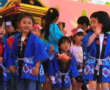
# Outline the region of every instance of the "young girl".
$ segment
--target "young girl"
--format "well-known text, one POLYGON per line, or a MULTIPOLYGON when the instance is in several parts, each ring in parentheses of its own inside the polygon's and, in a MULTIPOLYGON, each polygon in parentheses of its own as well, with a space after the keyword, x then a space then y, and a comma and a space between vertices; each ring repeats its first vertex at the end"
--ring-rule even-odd
POLYGON ((51 8, 47 11, 46 18, 45 26, 44 31, 45 29, 44 34, 44 39, 47 40, 48 44, 55 46, 54 47, 55 52, 59 51, 58 50, 58 46, 57 46, 59 38, 65 35, 62 34, 63 30, 63 26, 60 30, 58 27, 56 23, 59 17, 59 13, 55 8, 51 8))
POLYGON ((108 82, 110 82, 110 76, 109 78, 110 74, 109 72, 110 66, 109 56, 110 52, 110 34, 106 33, 110 30, 110 22, 109 17, 107 13, 103 11, 97 11, 99 12, 95 12, 91 15, 90 19, 91 17, 91 27, 93 31, 94 32, 89 32, 87 36, 86 36, 82 39, 82 43, 86 52, 87 52, 87 56, 88 56, 86 60, 85 59, 84 68, 83 79, 85 79, 89 80, 89 89, 87 90, 96 90, 96 87, 97 83, 96 85, 97 80, 101 82, 101 90, 109 90, 108 82))
POLYGON ((70 51, 75 58, 77 67, 78 69, 78 73, 79 71, 80 76, 76 77, 76 81, 78 81, 73 85, 72 90, 81 90, 82 83, 85 81, 82 80, 83 66, 84 52, 83 51, 82 44, 81 46, 82 42, 81 42, 83 35, 84 37, 84 31, 80 28, 76 28, 78 29, 74 29, 72 32, 72 38, 74 43, 73 46, 71 46, 69 50, 70 50, 70 51))
POLYGON ((49 65, 48 74, 50 76, 52 87, 51 85, 52 89, 50 90, 70 90, 69 87, 70 89, 71 82, 72 80, 75 84, 75 77, 79 75, 77 70, 75 61, 71 54, 69 52, 70 45, 71 43, 68 37, 63 36, 63 37, 60 38, 58 42, 59 52, 55 54, 55 55, 53 59, 49 61, 49 65))
POLYGON ((12 65, 12 60, 10 58, 10 51, 7 43, 6 42, 4 35, 5 33, 5 22, 1 17, 0 19, 0 90, 6 90, 7 88, 7 71, 6 67, 9 67, 9 71, 10 69, 14 74, 15 71, 13 66, 12 65))
MULTIPOLYGON (((43 47, 41 42, 39 40, 36 35, 30 33, 30 30, 32 30, 32 25, 33 27, 34 21, 32 15, 28 13, 22 13, 19 17, 19 26, 21 29, 21 34, 15 37, 14 42, 13 40, 12 53, 13 58, 12 56, 12 58, 16 65, 16 77, 18 80, 17 86, 17 90, 36 90, 36 81, 38 80, 39 66, 40 61, 48 58, 48 55, 44 49, 44 47, 43 47)), ((42 77, 42 74, 41 75, 42 77)))

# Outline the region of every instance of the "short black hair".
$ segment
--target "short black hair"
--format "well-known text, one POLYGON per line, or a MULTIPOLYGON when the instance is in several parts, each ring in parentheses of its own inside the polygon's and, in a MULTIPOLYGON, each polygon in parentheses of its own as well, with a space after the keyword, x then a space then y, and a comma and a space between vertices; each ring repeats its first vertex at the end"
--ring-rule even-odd
POLYGON ((2 18, 6 21, 4 22, 8 21, 11 21, 11 17, 9 16, 5 16, 2 18))
POLYGON ((17 24, 19 15, 21 14, 19 13, 15 14, 12 16, 12 25, 14 28, 15 31, 18 27, 17 24))
POLYGON ((106 32, 110 31, 110 19, 108 13, 104 11, 96 11, 98 12, 94 12, 90 17, 91 18, 97 18, 99 24, 100 22, 103 26, 102 27, 102 32, 106 33, 106 32))
POLYGON ((42 17, 40 18, 45 20, 46 16, 44 16, 42 17))
POLYGON ((0 26, 4 25, 2 24, 6 22, 5 21, 3 18, 0 18, 0 26))
POLYGON ((87 16, 82 16, 78 18, 77 23, 82 25, 83 24, 85 23, 87 27, 88 26, 90 25, 89 20, 87 16))
MULTIPOLYGON (((69 43, 70 43, 71 46, 71 42, 69 38, 65 36, 62 36, 58 41, 58 47, 60 47, 61 44, 67 41, 69 43)), ((61 51, 60 48, 59 49, 59 51, 61 51)))
POLYGON ((27 12, 24 12, 20 13, 18 20, 19 24, 23 18, 27 17, 31 19, 33 23, 34 26, 35 21, 32 14, 27 12))

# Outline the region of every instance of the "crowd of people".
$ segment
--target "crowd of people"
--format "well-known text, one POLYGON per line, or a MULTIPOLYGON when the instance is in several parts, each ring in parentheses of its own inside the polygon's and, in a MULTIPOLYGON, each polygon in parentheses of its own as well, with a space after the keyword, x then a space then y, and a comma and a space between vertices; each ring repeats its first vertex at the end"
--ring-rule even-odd
POLYGON ((67 31, 65 29, 65 22, 57 22, 60 16, 58 10, 54 8, 49 8, 46 14, 41 21, 41 26, 37 23, 35 21, 30 13, 26 12, 21 13, 13 15, 13 17, 4 16, 0 17, 0 90, 71 90, 85 90, 109 90, 110 74, 110 61, 109 57, 110 53, 110 20, 109 16, 107 12, 101 11, 93 12, 90 17, 90 21, 87 16, 80 16, 77 21, 78 26, 71 31, 71 34, 68 38, 66 35, 67 31))

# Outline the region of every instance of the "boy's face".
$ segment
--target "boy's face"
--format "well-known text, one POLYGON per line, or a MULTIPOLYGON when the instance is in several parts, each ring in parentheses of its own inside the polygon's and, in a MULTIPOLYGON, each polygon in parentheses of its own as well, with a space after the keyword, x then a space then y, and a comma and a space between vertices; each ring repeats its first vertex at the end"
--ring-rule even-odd
POLYGON ((81 29, 85 30, 86 26, 85 22, 84 24, 78 24, 78 28, 83 28, 81 29))
POLYGON ((32 33, 36 35, 38 36, 36 37, 40 37, 41 31, 40 29, 34 28, 36 29, 32 29, 31 32, 32 33))
POLYGON ((3 35, 4 37, 5 31, 5 25, 4 21, 1 27, 0 25, 0 39, 3 35))
POLYGON ((10 26, 7 26, 6 29, 6 33, 10 35, 13 31, 14 33, 14 28, 11 24, 10 26))

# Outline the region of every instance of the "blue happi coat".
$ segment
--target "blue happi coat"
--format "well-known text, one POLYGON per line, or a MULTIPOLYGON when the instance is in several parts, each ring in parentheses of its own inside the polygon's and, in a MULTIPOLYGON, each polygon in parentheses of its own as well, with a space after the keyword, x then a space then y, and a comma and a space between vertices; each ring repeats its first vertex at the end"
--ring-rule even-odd
MULTIPOLYGON (((12 58, 16 65, 16 75, 18 80, 20 75, 21 74, 17 71, 19 71, 19 63, 18 59, 20 58, 24 58, 26 60, 23 60, 22 65, 21 77, 20 78, 25 78, 33 80, 37 80, 36 81, 38 80, 38 76, 33 76, 33 75, 32 71, 34 67, 36 62, 39 61, 44 60, 48 58, 48 55, 39 39, 36 35, 29 33, 26 37, 24 42, 23 45, 23 49, 21 53, 21 56, 19 52, 20 52, 20 48, 21 34, 15 37, 14 42, 13 40, 12 51, 12 56, 13 56, 12 58)), ((43 76, 44 74, 42 71, 42 67, 40 64, 41 69, 40 67, 40 78, 45 77, 43 76)))
POLYGON ((75 59, 71 56, 70 66, 69 67, 67 71, 67 73, 68 74, 64 75, 64 80, 62 81, 61 77, 63 76, 60 75, 61 73, 57 58, 57 53, 56 53, 53 59, 49 61, 48 75, 53 76, 55 78, 54 83, 50 84, 52 85, 52 87, 58 88, 65 87, 70 88, 71 82, 73 77, 77 77, 79 74, 76 66, 75 59))
POLYGON ((100 54, 100 45, 99 36, 96 37, 92 44, 88 47, 87 46, 87 45, 89 38, 93 33, 94 32, 91 32, 83 38, 82 41, 83 46, 86 52, 87 58, 84 62, 84 68, 83 79, 86 80, 97 80, 97 75, 99 75, 100 79, 99 78, 100 82, 110 82, 110 62, 109 58, 110 54, 110 34, 104 34, 104 38, 102 46, 102 51, 100 54), (102 60, 102 64, 100 64, 98 69, 96 68, 98 67, 96 67, 100 59, 104 59, 102 60))
POLYGON ((0 67, 3 71, 3 77, 0 77, 0 79, 4 80, 2 81, 7 81, 7 71, 6 67, 8 67, 12 65, 12 60, 10 58, 10 50, 8 44, 6 42, 6 38, 4 36, 0 39, 2 40, 3 49, 3 53, 1 57, 3 57, 2 63, 0 63, 0 67))

